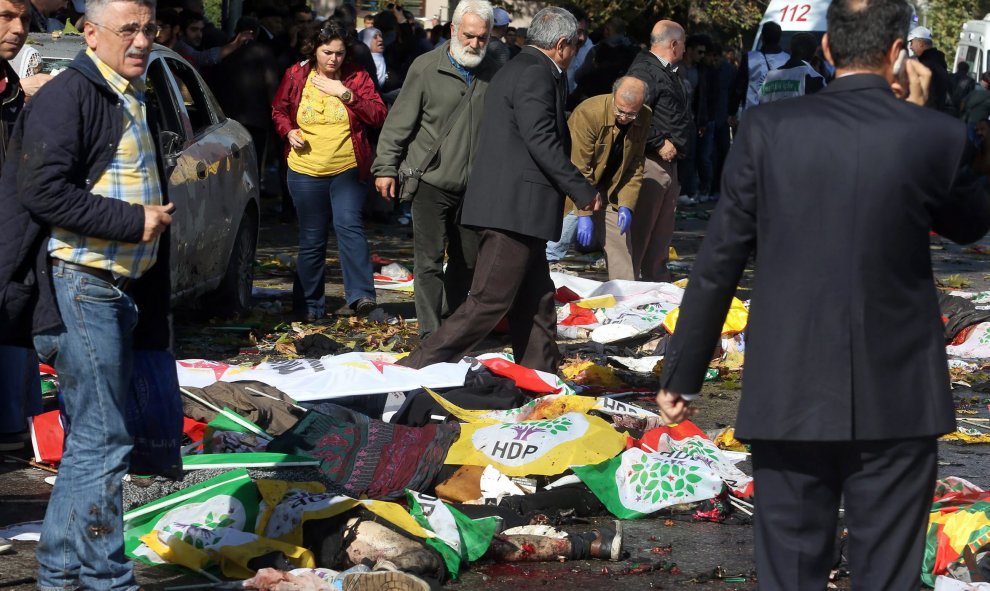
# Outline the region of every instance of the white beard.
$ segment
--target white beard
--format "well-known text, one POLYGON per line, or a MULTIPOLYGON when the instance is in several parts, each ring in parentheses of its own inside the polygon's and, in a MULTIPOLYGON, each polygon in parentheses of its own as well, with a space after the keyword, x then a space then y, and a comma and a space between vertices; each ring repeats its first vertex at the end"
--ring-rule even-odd
POLYGON ((470 69, 477 67, 482 61, 486 53, 487 45, 481 48, 478 53, 474 53, 470 48, 462 44, 455 32, 450 41, 450 52, 455 61, 464 67, 470 69))

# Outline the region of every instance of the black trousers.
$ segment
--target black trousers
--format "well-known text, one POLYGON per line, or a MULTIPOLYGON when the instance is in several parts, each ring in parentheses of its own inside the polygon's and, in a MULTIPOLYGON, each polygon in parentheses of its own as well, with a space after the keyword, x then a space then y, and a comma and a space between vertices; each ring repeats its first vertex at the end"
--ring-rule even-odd
POLYGON ((845 520, 849 532, 848 553, 852 589, 898 591, 920 589, 920 573, 927 524, 937 470, 937 446, 935 438, 895 440, 831 442, 752 441, 755 494, 755 538, 757 573, 760 591, 824 591, 832 563, 840 500, 844 498, 845 520))
POLYGON ((482 231, 475 273, 467 300, 440 327, 434 334, 409 356, 398 362, 403 365, 416 368, 442 362, 455 362, 473 350, 496 326, 503 317, 508 315, 511 339, 516 364, 555 373, 560 361, 560 353, 556 343, 556 318, 553 298, 554 289, 545 255, 546 241, 502 230, 486 229, 482 231))
POLYGON ((414 293, 419 335, 423 339, 435 332, 441 323, 441 319, 454 312, 466 299, 471 284, 478 252, 479 235, 476 231, 459 225, 458 221, 463 195, 446 192, 425 183, 420 183, 412 204, 414 239, 414 293), (443 267, 446 252, 448 263, 446 272, 443 267))

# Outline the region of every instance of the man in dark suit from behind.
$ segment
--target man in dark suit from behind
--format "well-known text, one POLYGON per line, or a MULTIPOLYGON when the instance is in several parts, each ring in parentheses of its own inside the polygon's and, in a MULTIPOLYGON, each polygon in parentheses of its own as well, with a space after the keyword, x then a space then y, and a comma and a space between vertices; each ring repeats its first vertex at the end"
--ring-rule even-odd
POLYGON ((979 240, 990 226, 985 153, 977 156, 960 121, 923 107, 931 73, 920 61, 908 60, 899 77, 894 70, 911 22, 911 9, 905 0, 835 0, 828 9, 824 54, 837 68, 836 80, 819 93, 761 106, 747 112, 726 163, 722 195, 697 258, 665 360, 657 401, 667 421, 681 421, 694 413, 689 403, 700 388, 732 297, 750 254, 756 251, 756 268, 747 333, 746 372, 735 434, 751 444, 756 491, 756 561, 761 590, 824 589, 831 566, 840 499, 844 499, 849 565, 854 589, 916 590, 937 465, 937 437, 955 429, 943 334, 930 257, 929 230, 961 243, 979 240))
POLYGON ((576 51, 577 22, 569 12, 557 7, 547 7, 535 15, 528 31, 527 46, 493 77, 486 94, 479 149, 464 197, 461 224, 478 228, 481 233, 478 256, 470 293, 465 303, 419 348, 399 363, 417 369, 433 363, 455 361, 475 348, 507 313, 516 363, 532 368, 555 373, 561 357, 555 341, 556 320, 553 299, 554 287, 545 255, 546 241, 557 239, 561 233, 564 193, 580 208, 591 212, 600 209, 601 198, 570 160, 570 139, 564 109, 567 91, 566 70, 576 51))

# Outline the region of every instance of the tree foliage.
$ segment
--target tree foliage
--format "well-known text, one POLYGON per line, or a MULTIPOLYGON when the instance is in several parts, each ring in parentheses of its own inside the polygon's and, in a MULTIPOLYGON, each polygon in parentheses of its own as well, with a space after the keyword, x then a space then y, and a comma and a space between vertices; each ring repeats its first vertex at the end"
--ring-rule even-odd
POLYGON ((951 70, 960 31, 962 26, 967 20, 979 19, 983 17, 984 2, 980 0, 930 0, 926 16, 929 27, 932 31, 934 46, 945 53, 951 70))
POLYGON ((709 0, 702 2, 691 0, 570 0, 569 3, 582 9, 588 14, 593 26, 600 26, 611 17, 618 16, 629 22, 631 35, 644 42, 654 23, 661 19, 669 19, 681 23, 690 32, 702 32, 717 33, 720 38, 730 40, 738 38, 743 32, 756 27, 767 5, 767 1, 753 0, 709 0))

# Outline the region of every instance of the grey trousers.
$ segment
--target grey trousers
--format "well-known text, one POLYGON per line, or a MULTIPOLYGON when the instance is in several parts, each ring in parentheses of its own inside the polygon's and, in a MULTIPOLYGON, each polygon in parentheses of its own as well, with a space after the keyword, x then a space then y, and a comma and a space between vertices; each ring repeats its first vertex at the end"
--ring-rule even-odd
POLYGON ((667 265, 669 257, 669 249, 673 236, 677 199, 680 189, 678 181, 676 162, 666 162, 654 157, 648 156, 645 160, 645 168, 643 182, 633 219, 632 230, 633 253, 632 260, 633 270, 637 279, 652 282, 668 282, 671 278, 667 265))
MULTIPOLYGON (((607 262, 609 280, 637 280, 633 264, 633 252, 632 227, 624 235, 620 235, 618 225, 618 212, 610 207, 594 213, 595 235, 595 242, 604 243, 607 262)), ((636 211, 632 218, 636 219, 636 211)))
POLYGON ((458 225, 458 221, 463 195, 446 192, 425 183, 420 183, 412 205, 414 240, 414 296, 420 338, 425 338, 435 332, 443 319, 455 311, 465 300, 472 281, 478 250, 479 237, 476 231, 458 225), (443 267, 445 253, 448 263, 445 271, 443 267))

